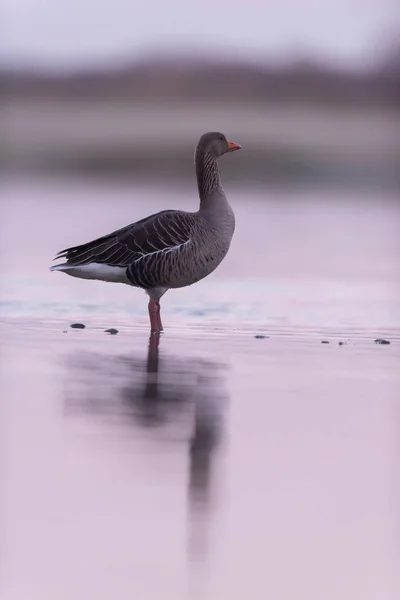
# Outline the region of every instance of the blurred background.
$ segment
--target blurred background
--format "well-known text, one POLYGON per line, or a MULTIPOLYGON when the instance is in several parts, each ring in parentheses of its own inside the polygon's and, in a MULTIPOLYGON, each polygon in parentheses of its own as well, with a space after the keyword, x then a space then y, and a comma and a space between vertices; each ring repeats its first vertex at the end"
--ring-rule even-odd
POLYGON ((97 598, 237 600, 266 598, 396 600, 398 572, 398 426, 400 311, 400 213, 399 190, 400 134, 400 7, 398 0, 112 0, 0 0, 0 302, 2 403, 5 509, 0 512, 1 596, 3 600, 97 598), (148 342, 147 299, 142 291, 50 273, 48 267, 58 250, 81 244, 166 208, 195 210, 198 204, 193 155, 199 136, 210 130, 221 131, 243 149, 219 160, 224 189, 237 217, 231 251, 216 272, 195 286, 169 291, 161 301, 166 335, 148 342), (192 573, 196 595, 185 588, 192 573), (74 321, 86 324, 85 330, 69 329, 74 321), (117 337, 104 332, 117 326, 117 337), (391 344, 374 344, 381 337, 391 344))
POLYGON ((74 174, 96 177, 128 177, 136 181, 172 180, 178 185, 193 182, 193 151, 199 135, 208 130, 220 130, 241 143, 245 151, 237 161, 224 161, 223 169, 231 181, 248 186, 260 184, 385 187, 396 186, 400 148, 400 77, 399 6, 395 0, 304 0, 262 1, 214 0, 143 3, 123 0, 100 4, 94 0, 2 0, 0 7, 1 26, 0 55, 0 114, 3 136, 0 158, 3 168, 27 172, 74 174))
POLYGON ((215 274, 200 285, 166 295, 165 310, 198 317, 207 305, 214 318, 252 318, 271 324, 324 324, 335 327, 344 321, 359 324, 361 303, 365 308, 362 325, 400 322, 396 307, 400 287, 398 266, 400 205, 398 201, 400 145, 400 10, 395 0, 377 0, 229 1, 190 3, 184 0, 146 4, 121 0, 103 4, 90 0, 3 0, 0 5, 0 116, 2 136, 0 159, 2 170, 1 266, 3 299, 0 310, 7 315, 105 311, 117 310, 127 315, 146 313, 144 298, 128 289, 91 283, 95 302, 84 304, 82 282, 46 271, 58 249, 87 241, 165 208, 195 209, 198 201, 193 160, 195 145, 204 131, 216 130, 242 145, 242 151, 219 160, 223 184, 238 219, 231 253, 215 274), (343 301, 333 317, 332 297, 343 301), (241 285, 251 277, 257 288, 241 285), (296 312, 300 301, 306 306, 304 313, 296 312), (234 287, 223 287, 229 278, 234 287))

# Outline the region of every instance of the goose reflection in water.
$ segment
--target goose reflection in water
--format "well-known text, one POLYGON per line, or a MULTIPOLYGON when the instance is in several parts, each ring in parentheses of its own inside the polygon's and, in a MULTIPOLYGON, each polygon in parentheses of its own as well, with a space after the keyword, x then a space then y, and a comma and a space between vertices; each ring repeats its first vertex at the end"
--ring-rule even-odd
POLYGON ((123 355, 115 356, 93 352, 83 352, 72 355, 67 359, 68 374, 65 395, 65 414, 88 413, 124 427, 129 427, 139 435, 154 436, 163 443, 181 442, 189 460, 188 487, 189 531, 189 547, 192 558, 200 557, 206 550, 206 529, 204 519, 210 507, 212 496, 212 468, 217 449, 220 445, 224 426, 224 416, 228 398, 225 388, 223 376, 226 369, 226 364, 203 358, 165 356, 159 352, 160 337, 152 335, 149 341, 147 356, 142 358, 123 355))

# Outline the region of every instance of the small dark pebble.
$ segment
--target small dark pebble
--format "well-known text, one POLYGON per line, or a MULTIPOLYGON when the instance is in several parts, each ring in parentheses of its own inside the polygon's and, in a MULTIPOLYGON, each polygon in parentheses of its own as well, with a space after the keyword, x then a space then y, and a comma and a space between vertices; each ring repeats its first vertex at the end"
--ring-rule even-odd
POLYGON ((118 332, 118 330, 114 328, 111 328, 104 331, 107 333, 108 333, 112 335, 116 335, 118 332))
POLYGON ((63 333, 68 333, 68 331, 67 330, 63 330, 63 333))
POLYGON ((388 340, 379 338, 380 339, 376 339, 375 342, 377 344, 388 345, 390 344, 390 340, 389 342, 388 340))
POLYGON ((342 346, 340 345, 345 345, 346 343, 347 342, 340 341, 339 340, 338 345, 342 346))
POLYGON ((71 328, 80 329, 84 329, 86 326, 84 324, 80 323, 74 323, 70 325, 71 328))
POLYGON ((330 342, 326 340, 322 340, 321 343, 324 344, 329 344, 330 342))
POLYGON ((270 336, 260 335, 262 334, 258 334, 253 337, 256 339, 265 339, 269 337, 270 336))

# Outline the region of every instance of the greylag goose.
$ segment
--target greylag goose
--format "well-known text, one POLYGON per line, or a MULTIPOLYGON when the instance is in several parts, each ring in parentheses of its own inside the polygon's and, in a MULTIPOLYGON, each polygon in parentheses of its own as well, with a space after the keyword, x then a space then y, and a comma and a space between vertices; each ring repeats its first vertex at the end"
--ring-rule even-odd
POLYGON ((224 154, 242 148, 239 144, 231 142, 221 133, 209 132, 200 137, 195 153, 195 163, 200 204, 198 212, 187 212, 179 210, 164 210, 90 242, 58 252, 54 260, 67 259, 64 263, 49 267, 53 271, 61 271, 74 277, 121 283, 144 289, 149 297, 148 309, 152 334, 163 331, 160 312, 160 298, 171 288, 179 288, 194 284, 214 271, 227 254, 235 228, 235 218, 221 185, 217 163, 217 159, 224 154))

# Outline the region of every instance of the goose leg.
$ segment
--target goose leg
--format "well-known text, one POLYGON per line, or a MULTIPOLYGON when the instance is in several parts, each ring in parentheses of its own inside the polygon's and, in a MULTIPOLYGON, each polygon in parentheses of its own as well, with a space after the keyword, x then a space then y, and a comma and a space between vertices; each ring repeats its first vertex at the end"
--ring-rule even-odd
POLYGON ((148 305, 149 318, 150 318, 151 333, 159 333, 162 329, 160 314, 160 307, 159 302, 152 299, 150 299, 148 305))
POLYGON ((160 303, 158 300, 157 305, 157 312, 158 328, 160 332, 163 331, 163 326, 162 324, 160 311, 161 311, 160 303))

